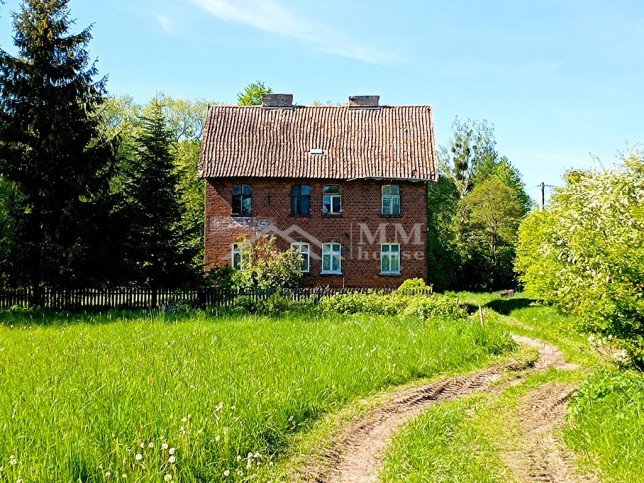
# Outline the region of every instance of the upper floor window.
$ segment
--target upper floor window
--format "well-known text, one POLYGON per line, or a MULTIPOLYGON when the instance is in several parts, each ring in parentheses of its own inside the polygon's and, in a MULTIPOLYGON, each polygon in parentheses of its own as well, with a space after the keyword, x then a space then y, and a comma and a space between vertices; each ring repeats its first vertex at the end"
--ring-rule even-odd
POLYGON ((400 215, 400 190, 398 185, 384 185, 382 188, 382 215, 400 215))
POLYGON ((331 185, 323 187, 323 214, 338 214, 342 213, 342 208, 340 186, 338 185, 331 185))
POLYGON ((322 245, 322 274, 341 274, 341 245, 338 243, 326 243, 322 245))
POLYGON ((400 274, 400 244, 381 244, 381 273, 386 274, 400 274))
POLYGON ((233 189, 232 212, 233 215, 244 216, 251 216, 252 210, 252 188, 248 185, 234 185, 233 189))
POLYGON ((291 191, 291 215, 297 215, 306 216, 310 215, 310 196, 311 190, 309 185, 293 185, 291 191))
POLYGON ((294 242, 290 246, 299 252, 302 258, 302 262, 301 271, 305 273, 309 273, 310 263, 310 244, 302 242, 294 242))

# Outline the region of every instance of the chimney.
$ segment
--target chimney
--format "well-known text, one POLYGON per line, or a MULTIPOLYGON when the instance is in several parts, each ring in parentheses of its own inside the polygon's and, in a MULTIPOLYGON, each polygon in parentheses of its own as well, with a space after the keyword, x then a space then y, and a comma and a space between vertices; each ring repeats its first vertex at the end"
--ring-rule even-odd
POLYGON ((380 96, 375 95, 367 96, 349 96, 349 108, 379 108, 379 100, 380 96))
POLYGON ((267 108, 289 108, 293 107, 293 94, 262 94, 262 107, 267 108))

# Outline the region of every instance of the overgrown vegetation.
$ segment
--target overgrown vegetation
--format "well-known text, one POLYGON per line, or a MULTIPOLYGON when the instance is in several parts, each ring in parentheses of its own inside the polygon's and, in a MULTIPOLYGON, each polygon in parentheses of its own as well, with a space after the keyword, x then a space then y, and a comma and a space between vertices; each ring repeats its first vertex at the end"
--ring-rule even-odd
POLYGON ((532 208, 532 202, 527 194, 519 172, 508 159, 497 152, 493 129, 486 121, 460 121, 456 119, 453 126, 453 137, 447 146, 442 147, 439 158, 440 162, 441 178, 438 183, 430 183, 428 187, 428 255, 429 279, 437 290, 494 290, 516 286, 516 277, 513 271, 513 265, 519 220, 532 208))
POLYGON ((0 478, 29 481, 109 481, 126 475, 128 480, 162 481, 166 475, 181 481, 214 481, 251 478, 259 466, 281 459, 289 450, 292 435, 306 430, 321 415, 362 396, 421 377, 435 376, 443 371, 465 370, 488 362, 493 355, 513 347, 507 335, 492 325, 484 327, 467 319, 422 321, 418 318, 369 315, 328 315, 292 314, 286 317, 224 316, 214 317, 201 313, 171 316, 153 315, 48 316, 43 319, 32 313, 20 313, 0 325, 0 428, 0 478))
POLYGON ((627 363, 629 359, 639 366, 644 368, 644 244, 644 154, 632 153, 624 157, 624 166, 605 172, 574 171, 567 174, 565 186, 557 189, 551 200, 549 210, 531 214, 521 225, 516 268, 529 294, 554 305, 565 311, 579 316, 579 329, 588 332, 597 333, 604 343, 615 347, 614 355, 617 361, 627 363))

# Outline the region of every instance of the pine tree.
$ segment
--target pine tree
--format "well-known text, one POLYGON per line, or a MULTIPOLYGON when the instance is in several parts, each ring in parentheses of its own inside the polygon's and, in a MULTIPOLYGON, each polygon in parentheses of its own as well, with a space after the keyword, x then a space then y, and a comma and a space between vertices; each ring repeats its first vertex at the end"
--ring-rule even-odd
POLYGON ((94 80, 98 71, 90 61, 86 48, 91 38, 90 27, 76 34, 69 32, 72 22, 66 0, 23 0, 21 10, 13 14, 14 42, 18 52, 15 57, 0 49, 0 175, 21 193, 21 207, 12 211, 12 224, 20 230, 13 230, 12 282, 31 286, 36 295, 42 285, 82 285, 102 277, 100 258, 105 253, 104 234, 98 229, 106 223, 104 216, 109 204, 107 196, 114 152, 113 143, 102 140, 99 134, 99 116, 105 93, 105 78, 94 80))
POLYGON ((176 287, 190 280, 190 260, 191 256, 183 231, 180 202, 177 191, 178 177, 174 170, 174 160, 172 134, 163 115, 162 105, 158 101, 152 105, 149 116, 141 118, 141 125, 134 143, 134 154, 124 161, 122 168, 122 193, 121 214, 127 229, 127 238, 125 242, 124 257, 131 269, 130 280, 151 287, 154 291, 160 287, 176 287))

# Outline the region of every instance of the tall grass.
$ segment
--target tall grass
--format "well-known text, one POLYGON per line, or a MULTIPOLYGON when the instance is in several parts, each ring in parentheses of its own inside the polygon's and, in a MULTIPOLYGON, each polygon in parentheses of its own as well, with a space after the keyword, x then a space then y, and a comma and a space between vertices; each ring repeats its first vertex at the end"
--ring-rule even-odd
POLYGON ((275 318, 254 316, 211 316, 201 313, 184 316, 114 314, 92 317, 34 317, 29 314, 4 314, 0 330, 0 467, 0 479, 31 481, 125 481, 179 481, 211 481, 251 479, 258 466, 269 464, 287 453, 292 434, 306 430, 316 418, 360 396, 417 378, 482 364, 512 346, 507 335, 493 325, 484 326, 468 320, 445 321, 373 316, 293 315, 275 318))

